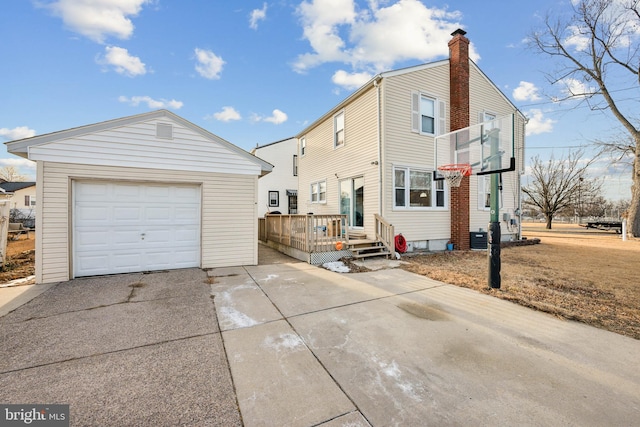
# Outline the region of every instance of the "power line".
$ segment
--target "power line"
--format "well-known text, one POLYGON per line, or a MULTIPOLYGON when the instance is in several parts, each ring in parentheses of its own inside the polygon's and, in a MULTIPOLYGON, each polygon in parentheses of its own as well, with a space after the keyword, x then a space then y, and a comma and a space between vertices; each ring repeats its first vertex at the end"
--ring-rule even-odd
MULTIPOLYGON (((572 100, 585 99, 586 96, 578 98, 569 98, 559 101, 555 101, 551 100, 542 102, 527 104, 523 104, 518 107, 520 108, 534 106, 554 104, 558 104, 565 101, 572 100)), ((609 91, 609 93, 614 93, 626 91, 631 90, 637 90, 639 87, 630 87, 614 90, 609 91)), ((628 98, 620 101, 623 101, 631 99, 637 99, 635 98, 628 98)), ((600 95, 600 93, 593 93, 592 95, 600 95)), ((584 95, 589 95, 588 93, 584 95)))

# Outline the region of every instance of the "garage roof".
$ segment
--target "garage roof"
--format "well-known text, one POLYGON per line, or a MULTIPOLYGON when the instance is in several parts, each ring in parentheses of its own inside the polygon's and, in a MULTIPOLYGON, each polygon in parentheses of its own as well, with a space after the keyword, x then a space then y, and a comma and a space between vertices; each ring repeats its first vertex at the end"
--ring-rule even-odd
MULTIPOLYGON (((252 164, 259 166, 261 172, 260 175, 265 175, 273 170, 273 165, 251 154, 237 146, 167 110, 159 110, 68 129, 14 141, 5 142, 10 153, 33 160, 48 160, 65 162, 72 157, 74 142, 76 147, 87 147, 87 138, 94 134, 103 133, 120 129, 141 123, 156 120, 166 120, 177 124, 198 135, 205 140, 213 142, 219 147, 252 164), (50 143, 56 143, 59 152, 64 152, 63 157, 52 155, 50 143), (65 152, 59 144, 68 144, 65 152), (82 146, 76 142, 82 142, 82 146)), ((207 152, 195 153, 199 162, 203 160, 200 156, 206 156, 207 152)), ((162 136, 158 134, 159 142, 164 142, 162 136)), ((102 143, 106 146, 115 145, 111 143, 102 143)), ((126 158, 121 161, 127 167, 126 158)), ((179 150, 183 147, 177 146, 173 150, 179 150)), ((89 161, 99 161, 98 157, 89 161)), ((174 164, 180 163, 175 159, 174 164)), ((132 157, 130 152, 128 158, 132 157)))

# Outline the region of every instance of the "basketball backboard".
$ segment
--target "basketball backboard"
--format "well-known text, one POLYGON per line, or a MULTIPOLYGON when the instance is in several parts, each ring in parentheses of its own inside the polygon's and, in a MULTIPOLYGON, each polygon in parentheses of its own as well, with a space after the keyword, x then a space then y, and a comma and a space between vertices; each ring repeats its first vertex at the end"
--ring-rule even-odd
POLYGON ((439 166, 454 164, 468 164, 471 168, 471 174, 480 175, 497 173, 515 170, 514 139, 514 115, 510 114, 496 119, 435 137, 434 170, 434 179, 439 180, 445 178, 438 170, 439 166))

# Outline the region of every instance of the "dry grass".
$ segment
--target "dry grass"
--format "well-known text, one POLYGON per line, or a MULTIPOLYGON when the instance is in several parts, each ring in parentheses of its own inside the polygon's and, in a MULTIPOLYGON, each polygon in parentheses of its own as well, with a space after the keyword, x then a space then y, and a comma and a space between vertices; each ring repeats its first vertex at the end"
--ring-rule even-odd
POLYGON ((623 242, 620 235, 610 232, 590 230, 574 225, 554 225, 554 230, 545 230, 543 224, 524 224, 523 235, 528 238, 540 238, 542 243, 535 245, 503 248, 501 252, 501 271, 502 285, 500 290, 488 289, 488 263, 486 251, 449 252, 411 257, 405 259, 410 262, 402 268, 448 283, 470 288, 568 319, 575 320, 635 338, 640 340, 640 282, 638 266, 640 262, 640 239, 633 239, 623 242))
POLYGON ((15 279, 31 276, 35 273, 35 238, 33 232, 29 239, 26 235, 19 236, 19 240, 9 240, 7 244, 7 258, 4 265, 0 270, 0 283, 5 283, 15 279))

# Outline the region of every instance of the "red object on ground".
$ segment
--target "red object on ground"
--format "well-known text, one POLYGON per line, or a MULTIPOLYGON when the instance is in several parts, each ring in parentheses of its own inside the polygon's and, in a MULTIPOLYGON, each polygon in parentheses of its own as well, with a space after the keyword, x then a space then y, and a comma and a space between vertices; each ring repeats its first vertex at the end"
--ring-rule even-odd
POLYGON ((401 234, 395 236, 395 247, 397 252, 401 253, 405 253, 407 249, 407 244, 406 240, 401 234))

